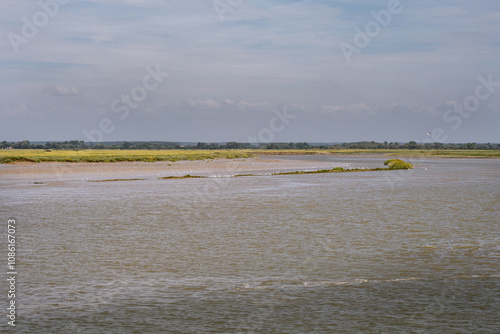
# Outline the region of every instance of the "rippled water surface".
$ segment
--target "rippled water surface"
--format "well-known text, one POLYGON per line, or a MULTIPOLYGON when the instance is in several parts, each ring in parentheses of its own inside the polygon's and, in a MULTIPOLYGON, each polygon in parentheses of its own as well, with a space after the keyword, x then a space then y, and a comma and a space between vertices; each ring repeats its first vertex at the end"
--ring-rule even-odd
MULTIPOLYGON (((37 185, 23 180, 5 180, 0 183, 0 213, 4 220, 13 215, 19 221, 18 286, 19 319, 15 331, 21 333, 426 333, 499 333, 500 326, 500 162, 496 160, 418 160, 415 170, 297 175, 165 180, 150 179, 127 182, 86 182, 69 178, 37 185)), ((315 156, 282 158, 342 162, 354 167, 379 167, 385 158, 315 156)))

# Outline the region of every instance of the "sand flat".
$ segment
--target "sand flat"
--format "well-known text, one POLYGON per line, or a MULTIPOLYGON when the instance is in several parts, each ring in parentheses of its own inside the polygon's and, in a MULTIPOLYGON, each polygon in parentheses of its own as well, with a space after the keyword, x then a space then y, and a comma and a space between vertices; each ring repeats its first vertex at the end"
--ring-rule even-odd
POLYGON ((66 180, 83 179, 95 180, 125 178, 147 178, 171 176, 195 175, 215 177, 249 173, 264 173, 332 168, 345 165, 338 162, 327 162, 292 160, 275 159, 271 157, 261 158, 257 157, 244 159, 222 159, 191 161, 163 162, 125 162, 103 163, 65 163, 53 162, 4 164, 0 165, 0 180, 29 180, 33 181, 54 180, 62 181, 66 180))

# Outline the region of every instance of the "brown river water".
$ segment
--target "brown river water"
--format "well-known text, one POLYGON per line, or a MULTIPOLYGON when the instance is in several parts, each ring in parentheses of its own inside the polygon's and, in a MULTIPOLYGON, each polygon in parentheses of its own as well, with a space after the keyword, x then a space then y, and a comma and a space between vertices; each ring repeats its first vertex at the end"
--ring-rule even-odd
POLYGON ((500 161, 473 159, 419 159, 414 170, 270 176, 271 172, 318 169, 337 166, 366 168, 381 167, 386 156, 286 156, 233 161, 159 163, 7 165, 0 165, 0 216, 3 222, 1 248, 5 250, 2 263, 7 264, 7 220, 15 217, 17 225, 16 327, 7 326, 7 269, 2 270, 2 331, 16 333, 500 333, 500 161), (163 180, 157 177, 184 174, 211 176, 207 178, 163 180), (91 181, 121 178, 138 178, 134 181, 96 182, 91 181), (257 176, 231 177, 245 172, 257 176))

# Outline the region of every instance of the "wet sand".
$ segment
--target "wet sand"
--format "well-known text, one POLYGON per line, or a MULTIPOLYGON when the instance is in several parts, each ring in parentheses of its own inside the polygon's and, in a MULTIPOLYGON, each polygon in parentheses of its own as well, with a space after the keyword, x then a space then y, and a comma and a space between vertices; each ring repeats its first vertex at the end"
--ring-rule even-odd
POLYGON ((126 162, 104 163, 58 163, 54 162, 5 164, 0 164, 0 180, 4 181, 11 180, 43 181, 90 180, 141 178, 152 178, 170 176, 199 175, 200 176, 221 177, 247 173, 258 174, 293 171, 305 171, 341 167, 348 165, 340 162, 326 162, 276 159, 270 157, 244 159, 223 159, 192 161, 164 162, 126 162))

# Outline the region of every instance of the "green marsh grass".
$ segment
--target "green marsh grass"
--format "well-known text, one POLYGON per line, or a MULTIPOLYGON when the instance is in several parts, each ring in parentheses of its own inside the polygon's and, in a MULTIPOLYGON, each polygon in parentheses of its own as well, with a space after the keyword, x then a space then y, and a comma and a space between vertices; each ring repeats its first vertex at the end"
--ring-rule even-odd
POLYGON ((197 178, 208 178, 205 176, 199 176, 187 174, 188 175, 180 176, 173 176, 159 177, 159 179, 180 179, 197 178))
POLYGON ((402 160, 398 159, 390 159, 386 161, 383 163, 388 166, 388 169, 393 170, 408 169, 412 169, 413 167, 413 165, 402 160))
POLYGON ((116 162, 142 161, 147 162, 163 161, 200 160, 222 158, 231 159, 246 158, 251 157, 251 152, 243 150, 82 150, 78 151, 64 150, 54 150, 50 151, 42 150, 0 150, 0 163, 31 162, 37 163, 42 162, 83 162, 88 163, 101 162, 105 163, 116 162))
POLYGON ((328 150, 260 150, 256 149, 250 150, 131 150, 57 150, 31 149, 25 150, 13 149, 11 150, 0 150, 0 163, 31 162, 35 163, 44 162, 83 162, 87 163, 102 162, 102 163, 136 161, 152 162, 159 161, 167 161, 172 162, 184 160, 192 161, 197 160, 211 160, 220 158, 231 159, 248 158, 257 155, 303 155, 326 154, 351 155, 360 154, 375 154, 383 156, 424 157, 476 158, 500 158, 500 150, 372 150, 350 149, 328 150))
POLYGON ((113 182, 130 181, 142 181, 146 179, 135 178, 133 179, 114 179, 96 180, 90 180, 87 182, 113 182))

